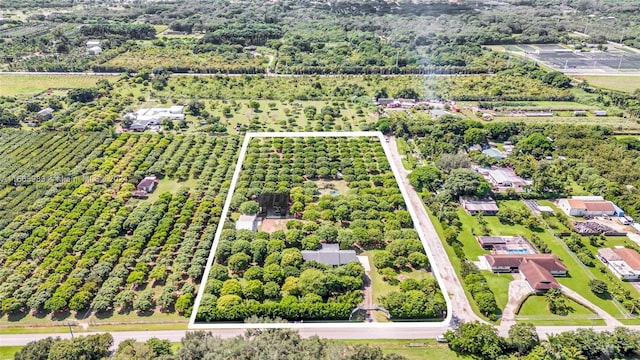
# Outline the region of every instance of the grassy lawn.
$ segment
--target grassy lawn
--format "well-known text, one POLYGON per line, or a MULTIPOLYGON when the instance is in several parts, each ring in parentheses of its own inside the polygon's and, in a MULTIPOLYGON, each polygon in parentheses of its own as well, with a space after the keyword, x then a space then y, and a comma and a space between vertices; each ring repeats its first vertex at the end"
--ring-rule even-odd
POLYGON ((548 309, 544 296, 530 296, 525 301, 518 314, 518 320, 531 322, 537 325, 558 325, 562 324, 585 325, 605 325, 604 321, 599 319, 593 319, 595 314, 589 309, 570 299, 566 299, 566 303, 571 309, 570 314, 566 316, 554 315, 548 309))
POLYGON ((21 94, 33 94, 41 92, 51 88, 87 88, 95 86, 96 82, 101 79, 114 80, 118 77, 109 76, 65 75, 8 75, 0 74, 0 96, 13 96, 21 94))
POLYGON ((160 194, 168 192, 172 194, 176 194, 177 190, 183 187, 187 187, 192 188, 196 186, 197 180, 191 179, 184 181, 180 181, 172 179, 166 178, 159 180, 157 188, 153 192, 148 195, 148 199, 143 201, 147 201, 154 202, 159 198, 160 194))
POLYGON ((581 80, 586 80, 590 85, 615 90, 630 92, 632 92, 640 87, 640 75, 624 74, 619 75, 601 75, 579 76, 576 77, 581 80))
POLYGON ((504 309, 508 301, 508 293, 509 283, 514 280, 512 274, 489 274, 488 272, 482 274, 485 275, 488 284, 490 288, 495 295, 496 302, 501 309, 504 309))
POLYGON ((0 360, 5 360, 13 359, 15 354, 16 353, 23 347, 19 346, 0 346, 0 360))
POLYGON ((382 276, 378 273, 377 269, 373 264, 373 258, 375 254, 382 250, 370 250, 361 254, 369 257, 369 263, 371 267, 371 271, 370 273, 372 284, 372 294, 374 303, 377 303, 379 297, 387 294, 392 291, 400 289, 396 286, 394 286, 383 280, 382 276))
POLYGON ((469 357, 456 355, 453 351, 450 350, 446 344, 437 343, 434 339, 413 339, 411 340, 333 340, 338 344, 344 344, 351 345, 362 344, 376 346, 380 347, 385 354, 394 353, 404 356, 409 360, 435 359, 442 360, 456 360, 472 359, 469 357), (409 344, 413 344, 420 345, 420 347, 410 347, 409 344))

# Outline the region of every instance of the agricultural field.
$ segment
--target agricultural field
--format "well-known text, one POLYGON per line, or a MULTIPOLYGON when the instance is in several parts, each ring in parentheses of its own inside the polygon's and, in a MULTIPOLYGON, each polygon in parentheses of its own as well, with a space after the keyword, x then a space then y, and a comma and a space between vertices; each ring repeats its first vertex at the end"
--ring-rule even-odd
POLYGON ((626 74, 622 75, 600 75, 580 76, 576 76, 576 78, 587 81, 590 85, 610 89, 632 93, 640 88, 640 75, 635 74, 626 74))
POLYGON ((34 95, 45 91, 49 89, 61 89, 84 88, 90 88, 95 86, 100 79, 115 80, 116 78, 108 76, 90 75, 14 75, 0 74, 0 96, 34 95))
POLYGON ((310 320, 364 320, 366 311, 351 312, 358 306, 369 308, 376 305, 384 307, 392 319, 440 320, 447 308, 437 282, 428 274, 429 262, 405 204, 379 139, 366 137, 352 138, 313 137, 297 138, 268 137, 251 139, 230 204, 231 216, 226 219, 196 317, 197 323, 210 323, 241 320, 253 315, 284 318, 291 321, 310 320), (339 261, 335 262, 323 256, 323 251, 338 252, 339 261), (366 271, 357 255, 367 258, 371 271, 366 271), (365 288, 365 282, 372 283, 372 289, 365 288))
POLYGON ((188 73, 192 72, 199 73, 217 73, 224 74, 229 72, 256 73, 263 73, 269 61, 268 57, 242 51, 242 46, 238 49, 231 47, 218 47, 216 51, 196 52, 192 49, 192 45, 177 42, 173 45, 169 39, 167 46, 161 41, 159 46, 152 44, 143 44, 130 48, 125 52, 121 52, 116 56, 104 62, 96 63, 93 67, 96 71, 121 72, 129 69, 162 68, 175 72, 188 73))
POLYGON ((41 324, 65 320, 97 324, 108 319, 116 322, 175 321, 190 314, 194 296, 211 246, 232 167, 236 160, 240 139, 236 137, 219 138, 203 135, 174 136, 123 134, 113 138, 111 134, 91 133, 76 135, 14 131, 3 131, 0 138, 5 144, 0 146, 25 149, 11 152, 14 164, 7 176, 16 176, 25 182, 3 184, 4 202, 14 201, 12 195, 16 190, 25 192, 23 210, 16 214, 5 208, 3 214, 3 229, 0 233, 0 302, 2 306, 0 325, 41 324), (133 199, 132 194, 141 178, 155 173, 163 192, 147 199, 133 199), (33 158, 42 158, 38 166, 33 166, 33 158), (162 186, 165 180, 176 185, 171 187, 162 186), (40 191, 38 196, 29 195, 40 191))

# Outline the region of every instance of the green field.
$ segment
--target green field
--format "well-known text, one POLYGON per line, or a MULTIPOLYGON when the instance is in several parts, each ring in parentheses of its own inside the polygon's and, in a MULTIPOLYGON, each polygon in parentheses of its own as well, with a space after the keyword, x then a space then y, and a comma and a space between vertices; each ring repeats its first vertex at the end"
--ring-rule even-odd
POLYGON ((101 79, 116 79, 115 77, 87 75, 10 75, 0 74, 0 96, 12 96, 24 94, 35 94, 46 90, 50 88, 87 88, 95 86, 96 82, 101 79))
POLYGON ((471 359, 471 357, 458 355, 449 349, 447 345, 438 343, 433 339, 412 339, 410 340, 334 340, 338 344, 354 345, 359 344, 376 346, 380 347, 385 354, 394 353, 404 356, 409 360, 437 359, 440 360, 460 360, 471 359))
POLYGON ((582 80, 586 80, 590 85, 599 87, 628 92, 632 92, 639 88, 640 88, 640 75, 636 74, 625 74, 621 75, 596 75, 582 76, 576 77, 582 80))
POLYGON ((541 117, 517 117, 501 116, 494 118, 493 122, 522 122, 528 124, 555 124, 578 125, 592 125, 608 126, 616 130, 635 130, 640 129, 640 124, 620 117, 585 117, 563 116, 541 117))
POLYGON ((16 352, 17 352, 23 347, 17 346, 0 346, 0 360, 6 360, 13 359, 16 352))
POLYGON ((592 311, 580 304, 570 299, 566 299, 567 304, 571 309, 569 315, 565 316, 555 315, 550 312, 547 307, 546 301, 544 296, 529 296, 522 305, 516 319, 518 320, 531 322, 537 325, 556 325, 569 322, 576 325, 604 325, 604 321, 599 319, 592 311))

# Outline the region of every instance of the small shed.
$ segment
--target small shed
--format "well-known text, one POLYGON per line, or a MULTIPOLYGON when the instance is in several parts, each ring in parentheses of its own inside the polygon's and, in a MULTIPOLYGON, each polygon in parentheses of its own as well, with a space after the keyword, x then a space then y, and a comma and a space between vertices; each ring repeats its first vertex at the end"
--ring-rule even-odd
POLYGON ((50 108, 52 107, 48 107, 46 108, 41 110, 37 113, 37 117, 42 121, 44 121, 49 120, 53 118, 54 109, 50 108))
POLYGON ((240 216, 236 222, 235 227, 236 230, 249 230, 253 232, 257 232, 257 216, 255 215, 240 215, 240 216))

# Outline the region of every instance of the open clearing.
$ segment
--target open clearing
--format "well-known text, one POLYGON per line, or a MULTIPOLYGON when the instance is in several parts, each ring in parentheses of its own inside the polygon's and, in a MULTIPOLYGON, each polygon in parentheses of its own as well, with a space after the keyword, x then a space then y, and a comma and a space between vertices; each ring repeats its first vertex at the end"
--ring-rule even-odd
POLYGON ((0 74, 0 96, 12 96, 22 94, 35 94, 46 90, 50 88, 63 88, 67 89, 72 88, 87 88, 95 86, 96 82, 101 79, 115 79, 112 77, 106 76, 84 75, 10 75, 0 74))
POLYGON ((624 74, 622 75, 600 75, 578 76, 576 78, 587 81, 592 86, 602 87, 604 88, 621 91, 632 92, 640 87, 640 75, 636 74, 624 74))

